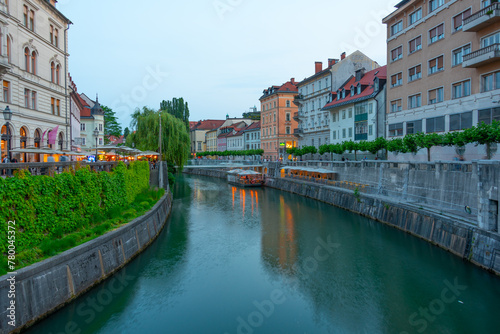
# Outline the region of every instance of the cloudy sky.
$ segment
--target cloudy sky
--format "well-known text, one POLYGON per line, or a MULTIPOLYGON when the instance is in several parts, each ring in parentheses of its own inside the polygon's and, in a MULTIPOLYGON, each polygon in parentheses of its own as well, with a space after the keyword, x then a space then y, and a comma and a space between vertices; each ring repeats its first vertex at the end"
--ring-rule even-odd
POLYGON ((293 77, 298 81, 314 74, 314 61, 322 61, 325 66, 328 58, 339 58, 343 51, 350 53, 358 49, 382 65, 386 65, 385 27, 380 20, 391 12, 398 1, 390 0, 375 1, 371 0, 346 1, 318 0, 301 1, 295 0, 192 0, 188 1, 158 0, 139 1, 125 0, 59 0, 57 8, 73 22, 69 32, 70 72, 80 91, 93 98, 98 92, 100 102, 114 109, 124 127, 129 125, 130 115, 135 108, 145 106, 158 109, 160 101, 182 96, 190 105, 191 120, 210 119, 224 119, 226 114, 236 118, 255 105, 259 108, 259 98, 264 88, 286 82, 293 77))

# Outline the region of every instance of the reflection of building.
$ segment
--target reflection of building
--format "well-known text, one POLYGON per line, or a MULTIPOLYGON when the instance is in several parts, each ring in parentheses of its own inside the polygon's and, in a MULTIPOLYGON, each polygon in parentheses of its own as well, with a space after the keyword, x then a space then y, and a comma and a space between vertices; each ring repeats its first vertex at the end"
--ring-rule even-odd
POLYGON ((384 136, 385 122, 385 97, 386 67, 384 66, 366 73, 361 69, 357 71, 348 81, 333 94, 333 101, 327 104, 323 109, 330 112, 330 127, 331 143, 340 143, 351 140, 358 141, 366 140, 371 141, 384 136))
POLYGON ((297 127, 297 122, 293 117, 298 109, 296 105, 292 103, 298 92, 295 80, 293 79, 280 86, 273 86, 264 90, 260 99, 261 105, 261 147, 264 151, 264 158, 270 160, 276 160, 285 156, 286 147, 296 147, 296 142, 294 136, 294 132, 297 127))
MULTIPOLYGON (((55 149, 69 149, 69 104, 66 86, 67 68, 67 30, 71 22, 60 12, 55 8, 56 1, 32 0, 30 1, 0 1, 0 79, 3 88, 0 105, 2 112, 8 105, 13 114, 10 124, 11 148, 40 147, 45 147, 49 146, 55 149)), ((39 159, 33 155, 13 154, 19 161, 39 159)), ((2 136, 2 155, 6 154, 6 137, 2 136)), ((6 134, 6 128, 2 125, 2 134, 6 134)))
MULTIPOLYGON (((500 3, 489 0, 478 1, 406 0, 396 5, 397 9, 383 20, 387 27, 387 41, 388 59, 387 72, 389 84, 387 88, 387 137, 397 137, 418 132, 431 133, 439 133, 466 129, 481 122, 490 123, 494 120, 500 120, 500 110, 498 102, 500 98, 500 25, 499 17, 500 3)), ((436 152, 444 153, 447 148, 435 148, 436 152)), ((450 156, 440 156, 445 159, 453 157, 454 153, 450 156)))

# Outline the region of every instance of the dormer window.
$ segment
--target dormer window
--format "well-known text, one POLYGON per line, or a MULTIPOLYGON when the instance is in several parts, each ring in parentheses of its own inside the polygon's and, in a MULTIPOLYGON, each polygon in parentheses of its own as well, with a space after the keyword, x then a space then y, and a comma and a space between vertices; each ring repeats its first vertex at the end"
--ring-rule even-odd
POLYGON ((346 98, 345 97, 345 89, 346 88, 342 89, 342 99, 346 98))
POLYGON ((337 100, 340 100, 341 95, 341 91, 339 90, 336 97, 337 100))
POLYGON ((358 83, 357 88, 357 93, 358 95, 361 94, 361 85, 362 84, 358 83))
POLYGON ((355 93, 354 86, 351 86, 350 91, 350 95, 351 97, 354 96, 355 93))
POLYGON ((379 88, 379 78, 377 77, 375 77, 374 82, 374 91, 377 92, 378 92, 379 88))

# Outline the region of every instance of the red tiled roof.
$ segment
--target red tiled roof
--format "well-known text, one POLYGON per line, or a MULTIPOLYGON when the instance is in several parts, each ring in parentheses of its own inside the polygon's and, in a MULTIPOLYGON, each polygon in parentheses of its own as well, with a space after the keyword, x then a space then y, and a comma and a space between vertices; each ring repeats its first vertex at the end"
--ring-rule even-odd
POLYGON ((80 117, 91 117, 91 109, 90 107, 81 96, 77 93, 73 93, 72 95, 74 98, 76 103, 78 104, 81 111, 80 112, 80 117))
POLYGON ((290 81, 289 81, 284 84, 280 86, 273 86, 269 88, 264 90, 264 95, 260 97, 260 101, 262 98, 270 96, 276 93, 298 93, 298 89, 297 86, 290 81), (274 88, 274 92, 270 93, 269 92, 274 88))
POLYGON ((190 130, 211 130, 216 129, 223 125, 225 121, 226 120, 205 120, 201 121, 201 120, 197 122, 192 128, 190 126, 190 130))
MULTIPOLYGON (((383 80, 387 80, 387 66, 381 67, 366 73, 359 81, 356 81, 356 77, 352 76, 339 90, 346 89, 346 97, 337 101, 336 97, 334 100, 323 107, 323 110, 334 108, 334 107, 339 105, 343 105, 349 102, 356 102, 360 99, 366 98, 370 96, 375 93, 373 84, 376 77, 383 80), (350 95, 351 86, 353 86, 355 91, 358 83, 362 85, 362 90, 360 94, 356 94, 353 96, 350 95)), ((332 93, 335 98, 338 92, 338 91, 332 93)))
POLYGON ((261 122, 259 121, 253 123, 243 130, 245 133, 246 131, 259 130, 261 127, 261 122))
POLYGON ((115 136, 112 135, 108 137, 109 142, 112 144, 123 144, 125 140, 123 135, 122 134, 119 138, 115 136))

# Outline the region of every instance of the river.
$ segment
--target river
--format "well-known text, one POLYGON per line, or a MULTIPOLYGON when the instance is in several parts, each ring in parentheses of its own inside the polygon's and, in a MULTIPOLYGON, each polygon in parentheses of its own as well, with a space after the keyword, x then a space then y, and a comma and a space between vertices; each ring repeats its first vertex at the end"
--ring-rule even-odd
POLYGON ((500 326, 498 307, 500 300, 500 278, 424 241, 385 225, 314 200, 270 189, 242 189, 231 186, 221 179, 180 175, 174 188, 174 204, 168 226, 151 246, 113 277, 30 329, 28 333, 76 334, 83 333, 228 333, 453 333, 498 333, 500 326))

